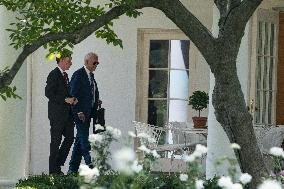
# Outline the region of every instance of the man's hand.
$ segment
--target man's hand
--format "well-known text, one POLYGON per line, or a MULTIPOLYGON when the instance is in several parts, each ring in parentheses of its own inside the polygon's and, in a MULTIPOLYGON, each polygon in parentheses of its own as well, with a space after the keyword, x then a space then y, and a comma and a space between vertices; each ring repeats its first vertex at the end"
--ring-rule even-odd
POLYGON ((79 119, 83 122, 85 122, 85 116, 83 112, 79 112, 78 115, 79 119))
POLYGON ((77 98, 73 97, 67 97, 66 99, 65 97, 65 102, 71 105, 76 105, 78 102, 77 98))
POLYGON ((65 97, 65 102, 71 105, 72 105, 74 101, 74 97, 67 97, 66 99, 65 97))

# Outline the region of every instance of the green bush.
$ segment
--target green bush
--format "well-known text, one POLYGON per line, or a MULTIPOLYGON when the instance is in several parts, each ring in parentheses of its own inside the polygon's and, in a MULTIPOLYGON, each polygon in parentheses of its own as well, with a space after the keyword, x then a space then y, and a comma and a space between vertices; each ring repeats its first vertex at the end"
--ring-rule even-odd
POLYGON ((199 112, 199 118, 200 116, 200 111, 201 111, 206 108, 207 108, 207 106, 209 102, 209 97, 207 93, 203 91, 194 91, 192 95, 189 98, 188 104, 193 106, 192 107, 193 109, 199 112))
POLYGON ((35 176, 31 176, 26 179, 22 180, 18 180, 20 181, 16 184, 16 189, 78 189, 79 187, 79 178, 73 175, 60 176, 50 175, 39 175, 35 176))

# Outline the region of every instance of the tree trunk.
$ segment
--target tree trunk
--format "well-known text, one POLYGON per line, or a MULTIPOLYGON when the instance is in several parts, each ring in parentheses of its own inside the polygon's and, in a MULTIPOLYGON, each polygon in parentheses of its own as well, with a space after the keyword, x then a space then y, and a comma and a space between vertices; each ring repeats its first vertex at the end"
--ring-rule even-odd
MULTIPOLYGON (((267 175, 267 170, 266 170, 262 154, 258 146, 252 122, 252 118, 251 114, 247 110, 244 97, 239 80, 237 75, 236 64, 236 58, 227 58, 230 57, 234 57, 234 55, 230 56, 224 55, 220 62, 219 66, 214 69, 213 73, 215 77, 215 85, 212 97, 212 103, 215 109, 215 113, 217 121, 221 124, 229 138, 230 142, 239 144, 242 148, 240 150, 235 152, 240 164, 241 169, 243 173, 248 173, 252 175, 253 179, 251 184, 251 188, 256 188, 257 184, 261 182, 262 177, 267 175)), ((224 54, 224 50, 220 50, 218 54, 224 54)))

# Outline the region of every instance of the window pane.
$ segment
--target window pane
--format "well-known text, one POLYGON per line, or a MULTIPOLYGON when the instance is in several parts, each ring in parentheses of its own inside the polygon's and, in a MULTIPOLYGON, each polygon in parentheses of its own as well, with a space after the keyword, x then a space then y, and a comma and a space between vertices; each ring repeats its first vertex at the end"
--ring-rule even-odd
POLYGON ((268 104, 268 124, 272 124, 272 107, 273 101, 272 103, 273 97, 273 92, 271 91, 270 90, 268 95, 269 95, 268 99, 269 97, 268 101, 269 99, 268 104))
POLYGON ((149 100, 148 103, 148 123, 153 125, 160 126, 164 126, 167 121, 167 101, 165 100, 149 100))
POLYGON ((274 50, 275 46, 274 44, 275 42, 274 36, 275 34, 275 29, 274 24, 271 24, 271 34, 270 39, 271 37, 270 42, 270 56, 274 56, 274 52, 275 48, 274 50))
POLYGON ((255 123, 261 123, 261 93, 262 89, 261 85, 262 71, 261 73, 263 62, 263 57, 259 56, 258 55, 256 70, 257 75, 256 78, 257 78, 256 83, 256 106, 257 106, 259 110, 255 113, 255 123))
POLYGON ((264 29, 265 34, 264 49, 264 55, 268 55, 268 38, 269 40, 268 33, 268 24, 266 21, 264 27, 265 31, 264 29))
POLYGON ((263 25, 263 23, 262 22, 258 22, 258 40, 259 38, 258 43, 258 54, 262 54, 262 49, 263 45, 262 42, 263 44, 262 35, 263 35, 262 31, 263 27, 262 29, 263 25))
POLYGON ((266 57, 264 57, 263 67, 262 78, 263 78, 262 81, 263 85, 262 88, 263 90, 267 90, 267 80, 268 80, 267 76, 268 70, 267 71, 268 67, 267 64, 268 66, 268 58, 266 57))
POLYGON ((263 88, 262 95, 262 110, 261 108, 262 114, 262 123, 267 123, 266 119, 267 115, 267 96, 268 98, 267 93, 268 95, 267 90, 267 80, 268 82, 267 74, 267 70, 268 58, 266 57, 264 57, 264 62, 263 66, 264 64, 263 73, 262 71, 263 78, 262 83, 263 81, 263 85, 262 90, 263 88))
POLYGON ((171 70, 170 73, 170 98, 179 98, 187 100, 188 99, 188 95, 189 75, 188 77, 189 72, 186 70, 171 70))
POLYGON ((187 121, 188 113, 188 102, 183 100, 170 100, 169 107, 169 122, 185 122, 187 121))
POLYGON ((149 98, 166 98, 167 96, 167 91, 168 75, 168 71, 162 70, 149 70, 149 89, 148 94, 149 98))
POLYGON ((167 40, 151 40, 150 43, 149 61, 149 68, 168 68, 168 59, 169 45, 169 41, 167 40))
POLYGON ((189 41, 187 40, 171 40, 171 50, 170 54, 171 58, 171 68, 182 69, 188 69, 189 67, 189 41))
POLYGON ((268 85, 269 85, 268 89, 271 90, 275 89, 274 88, 273 84, 275 83, 273 83, 274 79, 274 72, 275 74, 274 67, 274 58, 271 57, 270 59, 269 70, 269 81, 268 85))

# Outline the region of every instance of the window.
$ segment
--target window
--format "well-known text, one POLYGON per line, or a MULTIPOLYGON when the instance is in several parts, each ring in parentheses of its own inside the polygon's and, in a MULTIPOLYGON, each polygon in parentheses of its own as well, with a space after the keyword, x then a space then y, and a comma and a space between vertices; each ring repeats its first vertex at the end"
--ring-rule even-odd
POLYGON ((260 21, 258 24, 258 41, 257 66, 256 75, 257 73, 256 80, 256 102, 259 106, 261 111, 257 111, 255 121, 257 123, 263 123, 272 124, 272 106, 274 102, 276 92, 274 79, 276 63, 275 42, 275 26, 273 23, 263 22, 260 21))
POLYGON ((153 125, 160 126, 164 126, 166 123, 175 121, 180 122, 186 122, 188 119, 188 102, 187 102, 189 90, 189 56, 190 42, 179 30, 164 30, 160 31, 150 30, 143 30, 139 32, 140 40, 138 50, 138 67, 137 71, 138 75, 137 80, 137 92, 136 109, 138 110, 136 113, 136 119, 142 122, 146 122, 153 125))
POLYGON ((278 31, 278 12, 270 10, 258 9, 256 20, 253 20, 252 30, 253 38, 252 37, 253 43, 257 46, 252 46, 251 76, 251 84, 250 88, 251 94, 251 105, 255 103, 251 110, 253 114, 255 126, 274 125, 276 124, 276 109, 277 79, 276 75, 277 69, 277 56, 278 49, 277 45, 278 31))

